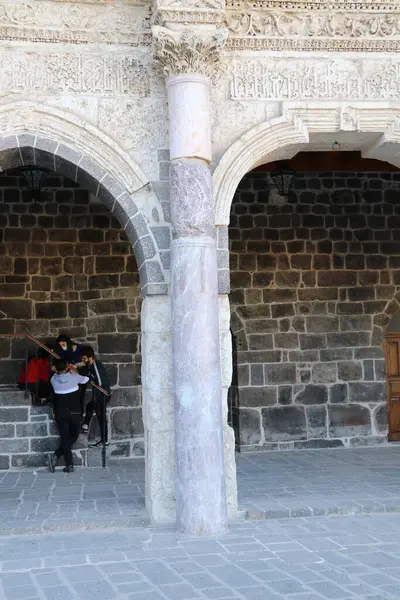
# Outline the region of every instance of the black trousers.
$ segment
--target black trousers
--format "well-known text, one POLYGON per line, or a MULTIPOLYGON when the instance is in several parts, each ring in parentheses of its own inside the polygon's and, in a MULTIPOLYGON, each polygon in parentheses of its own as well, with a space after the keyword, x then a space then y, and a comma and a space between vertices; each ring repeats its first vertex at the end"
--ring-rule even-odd
POLYGON ((86 424, 89 426, 95 412, 97 417, 100 429, 101 437, 101 442, 107 442, 108 436, 106 414, 106 406, 109 400, 106 396, 104 403, 104 396, 99 397, 95 396, 86 406, 86 412, 84 420, 84 424, 86 424))
POLYGON ((60 438, 60 444, 54 454, 59 458, 64 455, 66 466, 73 466, 72 447, 78 438, 81 424, 81 417, 80 413, 65 412, 60 414, 56 414, 55 418, 59 432, 60 438))

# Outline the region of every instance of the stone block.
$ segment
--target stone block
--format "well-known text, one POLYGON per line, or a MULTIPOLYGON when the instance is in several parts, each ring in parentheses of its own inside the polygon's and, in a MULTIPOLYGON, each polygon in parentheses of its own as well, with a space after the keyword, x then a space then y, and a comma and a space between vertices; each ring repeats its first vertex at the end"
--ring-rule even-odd
POLYGON ((373 413, 373 424, 376 431, 380 434, 387 434, 388 430, 388 423, 387 404, 383 403, 376 408, 373 413))
POLYGON ((329 387, 329 399, 332 404, 336 404, 343 403, 347 402, 348 396, 347 384, 337 384, 329 387))
MULTIPOLYGON (((140 326, 140 318, 133 318, 126 315, 117 315, 116 320, 117 318, 117 330, 121 333, 140 332, 141 327, 140 326)), ((111 331, 113 330, 108 330, 111 331)))
POLYGON ((361 303, 357 302, 338 302, 337 305, 336 310, 337 314, 342 315, 353 315, 362 314, 363 312, 363 306, 361 303))
POLYGON ((297 350, 289 352, 289 362, 315 362, 319 360, 319 354, 317 350, 297 350))
POLYGON ((24 424, 16 424, 16 433, 17 437, 44 437, 48 435, 47 424, 45 423, 28 423, 24 424))
POLYGON ((370 331, 372 326, 371 316, 367 315, 362 315, 358 316, 340 316, 340 330, 345 332, 348 331, 370 331))
POLYGON ((339 331, 339 317, 324 316, 320 316, 314 315, 312 316, 308 316, 305 318, 306 324, 306 328, 307 332, 314 333, 321 333, 334 332, 339 331))
POLYGON ((293 304, 287 304, 283 303, 281 304, 273 304, 271 307, 271 314, 273 318, 277 318, 288 317, 294 316, 295 313, 293 304))
POLYGON ((316 350, 326 348, 326 336, 321 334, 299 334, 300 348, 303 350, 316 350))
POLYGON ((320 358, 322 362, 328 362, 333 361, 344 360, 342 359, 348 360, 352 358, 353 350, 352 348, 335 348, 333 349, 321 349, 320 354, 320 358))
POLYGON ((78 301, 80 302, 69 302, 68 305, 68 313, 69 317, 74 318, 86 318, 88 310, 87 303, 82 301, 78 301))
POLYGON ((7 338, 0 338, 0 359, 9 358, 11 357, 11 339, 7 338))
POLYGON ((35 306, 35 317, 38 319, 61 319, 67 317, 67 304, 64 302, 38 302, 35 306))
POLYGON ((261 441, 261 416, 258 410, 244 408, 239 410, 239 428, 240 444, 245 445, 258 445, 261 441))
POLYGON ((89 276, 89 290, 100 290, 114 288, 119 288, 119 278, 117 274, 105 274, 103 275, 97 275, 89 276))
POLYGON ((297 302, 297 294, 295 289, 276 288, 272 289, 263 289, 263 303, 270 303, 277 302, 275 303, 286 302, 297 302))
POLYGON ((22 439, 24 438, 17 439, 1 439, 1 452, 12 454, 17 453, 22 453, 29 452, 29 439, 22 439))
POLYGON ((317 281, 319 286, 324 287, 340 287, 357 286, 357 271, 340 271, 330 270, 328 271, 318 271, 317 281))
POLYGON ((258 350, 271 349, 274 347, 273 343, 273 339, 272 335, 268 334, 249 334, 247 340, 248 338, 248 350, 258 350))
POLYGON ((139 440, 135 440, 132 444, 132 455, 135 456, 144 456, 145 454, 145 446, 144 439, 137 439, 139 440))
POLYGON ((264 369, 262 364, 253 364, 255 365, 250 365, 250 382, 251 386, 263 386, 264 384, 264 369))
POLYGON ((95 264, 96 273, 101 274, 109 273, 111 274, 124 272, 125 268, 125 258, 122 256, 108 256, 104 257, 96 257, 95 264))
POLYGON ((34 438, 30 438, 30 448, 31 452, 35 453, 40 452, 45 452, 45 453, 53 451, 59 446, 60 440, 58 436, 56 437, 34 438))
POLYGON ((349 402, 381 403, 386 401, 386 387, 384 382, 369 382, 365 383, 361 382, 356 382, 352 383, 349 383, 349 402))
POLYGON ((117 313, 126 313, 127 308, 126 299, 122 298, 116 299, 103 299, 93 300, 89 301, 88 305, 91 312, 97 315, 107 314, 110 315, 114 315, 117 313))
POLYGON ((114 443, 112 442, 108 450, 108 455, 111 457, 129 457, 130 455, 130 442, 126 442, 114 443))
POLYGON ((327 403, 328 399, 328 391, 326 386, 322 385, 316 385, 308 384, 300 391, 295 395, 295 403, 299 405, 314 405, 323 404, 327 403))
POLYGON ((312 379, 314 383, 332 383, 336 382, 337 376, 337 367, 336 363, 317 363, 312 366, 312 379))
POLYGON ((0 408, 0 422, 5 423, 25 422, 28 421, 28 408, 6 407, 8 408, 0 408))
POLYGON ((362 379, 362 367, 361 363, 353 361, 344 361, 338 363, 338 379, 344 381, 353 381, 362 379))
POLYGON ((367 407, 356 404, 337 404, 328 407, 329 423, 329 435, 332 437, 341 437, 364 436, 371 435, 371 415, 370 411, 367 407))
POLYGON ((376 360, 374 361, 375 373, 375 379, 379 381, 385 381, 386 379, 386 368, 385 361, 383 360, 376 360))
POLYGON ((120 387, 136 386, 141 385, 141 364, 119 364, 119 374, 118 383, 120 387))
POLYGON ((6 470, 10 468, 10 457, 6 455, 0 455, 0 470, 6 470))
POLYGON ((89 318, 85 320, 88 335, 96 335, 100 333, 111 333, 116 331, 116 321, 115 316, 99 316, 97 317, 89 318))
POLYGON ((345 332, 341 333, 327 333, 327 341, 328 347, 347 347, 362 346, 366 346, 370 345, 371 339, 371 334, 368 332, 345 332))
POLYGON ((0 385, 14 385, 17 380, 21 370, 22 366, 21 361, 7 360, 2 360, 0 363, 0 385))
POLYGON ((237 359, 240 364, 244 364, 246 363, 250 364, 255 363, 267 363, 280 362, 282 357, 280 351, 273 350, 267 351, 238 351, 237 355, 237 359))
POLYGON ((144 434, 141 410, 137 408, 132 408, 128 409, 122 408, 113 410, 111 414, 111 431, 112 439, 122 439, 135 437, 144 434))
POLYGON ((4 314, 6 318, 13 319, 24 320, 28 320, 32 318, 32 303, 30 300, 12 299, 0 299, 0 312, 4 314))
POLYGON ((260 333, 258 334, 265 333, 274 332, 278 331, 278 321, 274 319, 269 319, 258 319, 250 320, 246 322, 246 331, 248 334, 255 333, 260 333))
POLYGON ((311 440, 299 441, 294 441, 294 449, 315 449, 330 448, 334 448, 343 447, 344 445, 343 441, 338 439, 333 440, 325 439, 309 439, 311 440))
MULTIPOLYGON (((15 435, 15 426, 14 424, 10 424, 6 423, 8 424, 0 424, 0 437, 1 439, 6 438, 13 438, 15 435)), ((0 440, 0 444, 1 446, 1 442, 0 440)))
POLYGON ((241 387, 239 391, 239 403, 241 407, 260 407, 273 405, 277 403, 277 387, 241 387))
POLYGON ((268 364, 264 365, 264 379, 267 384, 273 385, 289 383, 296 383, 296 365, 293 363, 287 363, 285 364, 268 364))
POLYGON ((306 439, 307 435, 307 429, 305 411, 303 407, 287 406, 280 407, 266 408, 262 409, 262 424, 264 432, 266 442, 290 441, 306 439))
POLYGON ((307 427, 308 437, 313 438, 327 438, 327 431, 328 417, 327 406, 306 406, 307 427))
POLYGON ((298 297, 299 301, 321 301, 338 300, 338 290, 335 286, 331 288, 303 288, 298 290, 298 297))
POLYGON ((129 334, 98 334, 98 352, 102 354, 107 353, 107 354, 124 353, 135 354, 138 350, 138 335, 133 333, 129 334))
POLYGON ((273 336, 274 340, 274 347, 277 349, 294 349, 299 348, 299 338, 297 334, 293 333, 285 333, 279 334, 275 333, 273 336))
POLYGON ((278 403, 282 405, 288 405, 292 403, 292 394, 293 390, 292 386, 279 386, 278 391, 278 403))
POLYGON ((42 453, 37 453, 35 454, 30 452, 27 454, 16 454, 12 455, 11 460, 11 466, 15 468, 23 468, 21 467, 34 468, 43 467, 47 465, 47 458, 46 454, 42 453))
POLYGON ((64 272, 70 274, 82 274, 84 269, 83 262, 83 258, 79 257, 68 257, 64 259, 63 268, 64 268, 64 272))

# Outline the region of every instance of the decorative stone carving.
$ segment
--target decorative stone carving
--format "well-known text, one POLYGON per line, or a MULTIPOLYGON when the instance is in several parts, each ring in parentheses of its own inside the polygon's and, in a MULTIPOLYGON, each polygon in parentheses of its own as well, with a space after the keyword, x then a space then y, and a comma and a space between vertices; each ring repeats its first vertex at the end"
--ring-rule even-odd
POLYGON ((155 59, 158 67, 166 78, 175 75, 194 73, 199 73, 214 80, 221 70, 220 53, 226 40, 226 32, 222 30, 216 30, 212 32, 187 29, 175 31, 154 25, 153 34, 155 41, 155 59))
POLYGON ((147 69, 136 59, 119 53, 101 54, 64 52, 60 53, 37 53, 17 51, 3 48, 0 58, 0 93, 23 92, 38 92, 42 94, 67 92, 71 94, 97 94, 105 96, 127 96, 135 98, 142 98, 149 95, 149 78, 147 69))
POLYGON ((224 0, 162 0, 158 0, 157 4, 157 8, 186 9, 190 10, 193 9, 223 9, 225 4, 224 0))
POLYGON ((88 5, 74 4, 55 4, 51 2, 11 3, 2 1, 0 5, 0 40, 54 43, 89 44, 122 44, 132 46, 149 46, 151 42, 151 35, 147 32, 149 28, 149 17, 147 7, 136 7, 135 9, 127 7, 101 6, 93 3, 88 5))
POLYGON ((280 0, 256 1, 228 0, 226 7, 226 22, 230 35, 226 49, 243 50, 304 50, 355 51, 394 52, 400 49, 400 17, 398 4, 391 0, 380 2, 357 0, 346 1, 316 0, 309 2, 280 0))
POLYGON ((399 8, 397 0, 226 0, 225 4, 227 10, 231 9, 238 10, 251 10, 255 9, 280 11, 278 10, 289 10, 293 11, 302 10, 311 10, 320 11, 324 10, 377 12, 379 11, 392 12, 399 8))
POLYGON ((289 100, 318 99, 387 100, 400 98, 400 61, 394 60, 386 63, 382 61, 354 59, 342 60, 326 60, 320 59, 287 61, 287 59, 273 58, 267 60, 259 59, 234 60, 231 64, 231 82, 230 86, 231 100, 289 100))

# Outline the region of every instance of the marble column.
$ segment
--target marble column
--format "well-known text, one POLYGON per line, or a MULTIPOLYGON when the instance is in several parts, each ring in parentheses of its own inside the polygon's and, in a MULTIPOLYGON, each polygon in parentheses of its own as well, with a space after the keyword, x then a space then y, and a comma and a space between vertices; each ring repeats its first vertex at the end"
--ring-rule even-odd
POLYGON ((143 299, 141 321, 142 337, 141 341, 142 357, 142 395, 146 461, 145 462, 145 489, 146 507, 152 523, 157 525, 172 523, 176 520, 175 501, 174 412, 172 366, 171 331, 171 315, 170 298, 166 296, 147 296, 143 299))
POLYGON ((210 169, 211 153, 210 108, 209 104, 210 80, 202 74, 189 73, 167 78, 170 137, 170 194, 174 239, 171 246, 171 292, 175 435, 176 501, 178 530, 188 535, 211 535, 223 532, 227 526, 227 513, 224 468, 222 412, 221 399, 222 395, 218 308, 217 259, 211 174, 210 169))

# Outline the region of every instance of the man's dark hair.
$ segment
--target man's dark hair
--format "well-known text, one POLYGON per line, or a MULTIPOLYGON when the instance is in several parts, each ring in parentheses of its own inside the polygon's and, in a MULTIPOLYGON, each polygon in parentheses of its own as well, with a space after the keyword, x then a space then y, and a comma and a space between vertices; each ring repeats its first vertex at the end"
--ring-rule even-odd
POLYGON ((95 353, 92 347, 88 346, 84 346, 81 352, 81 356, 85 356, 88 358, 95 358, 95 353))
POLYGON ((64 359, 55 359, 53 363, 53 365, 57 373, 59 373, 67 370, 67 361, 64 359))

